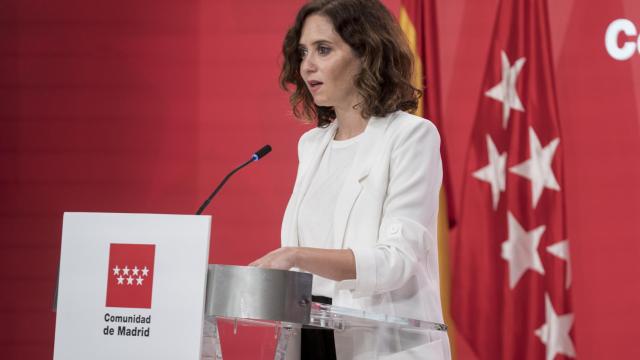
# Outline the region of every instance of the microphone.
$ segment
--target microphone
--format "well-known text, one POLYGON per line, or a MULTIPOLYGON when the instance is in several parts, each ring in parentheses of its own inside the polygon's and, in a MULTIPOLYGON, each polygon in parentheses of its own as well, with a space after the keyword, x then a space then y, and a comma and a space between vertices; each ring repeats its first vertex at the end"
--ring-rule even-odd
POLYGON ((267 155, 272 149, 270 145, 266 145, 264 146, 253 154, 252 156, 252 160, 255 161, 256 161, 267 155))
POLYGON ((224 177, 224 178, 221 182, 215 189, 212 193, 203 203, 197 211, 195 215, 200 215, 205 209, 209 204, 213 198, 220 190, 230 177, 235 174, 235 173, 249 164, 258 160, 262 158, 268 154, 273 148, 269 145, 265 145, 260 149, 253 154, 250 159, 236 168, 224 177))

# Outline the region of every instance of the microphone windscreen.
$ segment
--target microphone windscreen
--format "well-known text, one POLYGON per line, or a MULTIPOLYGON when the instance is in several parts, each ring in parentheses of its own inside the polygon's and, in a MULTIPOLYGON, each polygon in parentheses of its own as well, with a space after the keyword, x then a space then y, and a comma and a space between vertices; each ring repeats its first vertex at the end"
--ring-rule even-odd
POLYGON ((269 153, 272 149, 270 145, 265 145, 255 153, 255 154, 259 160, 260 159, 269 153))

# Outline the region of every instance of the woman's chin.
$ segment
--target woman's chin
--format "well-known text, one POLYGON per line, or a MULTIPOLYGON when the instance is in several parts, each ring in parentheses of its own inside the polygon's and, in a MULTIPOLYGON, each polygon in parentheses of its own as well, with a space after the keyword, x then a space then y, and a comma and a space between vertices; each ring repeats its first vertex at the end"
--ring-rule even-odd
POLYGON ((326 100, 326 99, 314 97, 314 101, 315 105, 322 107, 330 107, 331 105, 326 100))

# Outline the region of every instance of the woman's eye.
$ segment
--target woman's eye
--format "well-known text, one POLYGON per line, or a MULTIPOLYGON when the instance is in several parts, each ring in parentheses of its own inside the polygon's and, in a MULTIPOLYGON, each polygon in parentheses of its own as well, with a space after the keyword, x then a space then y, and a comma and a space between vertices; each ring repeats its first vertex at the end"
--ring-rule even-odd
POLYGON ((298 50, 300 58, 303 59, 304 59, 307 54, 308 50, 302 48, 298 50))
POLYGON ((326 55, 330 53, 331 49, 331 48, 324 46, 319 46, 318 49, 318 53, 321 55, 326 55))

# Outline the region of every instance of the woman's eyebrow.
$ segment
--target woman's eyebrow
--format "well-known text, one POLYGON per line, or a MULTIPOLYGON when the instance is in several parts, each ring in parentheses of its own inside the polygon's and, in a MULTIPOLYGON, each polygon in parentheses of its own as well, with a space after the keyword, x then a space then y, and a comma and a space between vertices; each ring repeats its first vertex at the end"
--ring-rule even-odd
POLYGON ((320 39, 322 40, 317 40, 312 43, 312 45, 316 46, 319 45, 328 45, 332 44, 332 42, 328 40, 320 39))
MULTIPOLYGON (((328 40, 323 39, 319 39, 312 42, 311 45, 327 44, 332 44, 332 42, 328 40)), ((299 43, 298 46, 299 47, 305 47, 307 46, 303 43, 299 43)))

